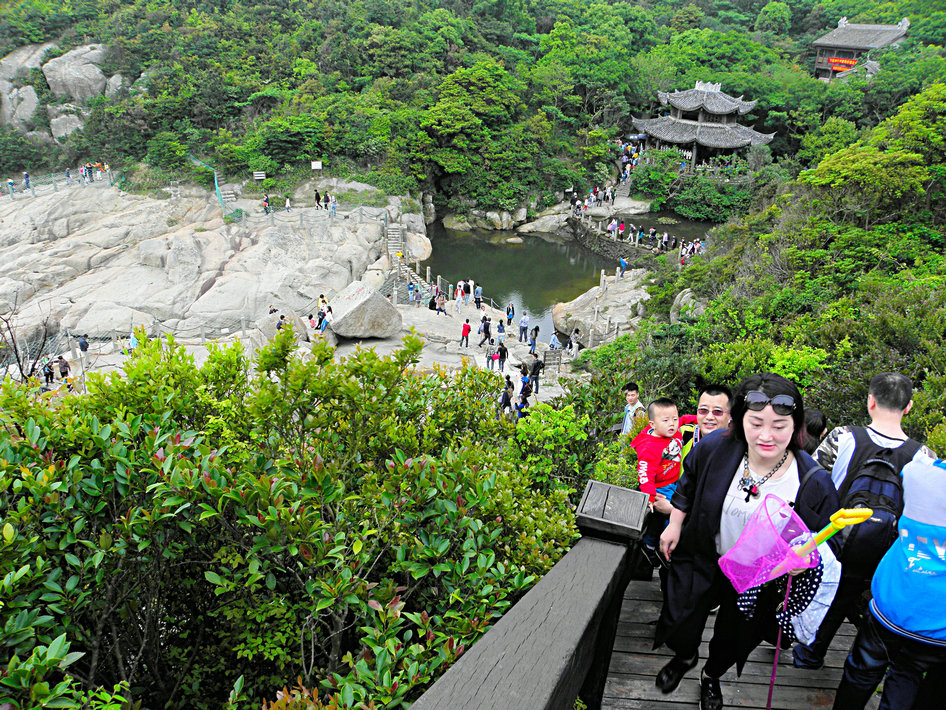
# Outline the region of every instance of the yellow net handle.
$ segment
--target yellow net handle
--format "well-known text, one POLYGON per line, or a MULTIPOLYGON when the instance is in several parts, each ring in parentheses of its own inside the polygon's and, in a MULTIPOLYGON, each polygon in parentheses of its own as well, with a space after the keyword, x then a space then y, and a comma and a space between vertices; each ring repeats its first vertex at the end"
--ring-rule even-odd
POLYGON ((872 509, 866 508, 857 508, 853 509, 840 509, 831 516, 829 524, 819 532, 816 536, 795 550, 799 557, 804 557, 811 553, 816 547, 845 527, 862 523, 873 515, 872 509))

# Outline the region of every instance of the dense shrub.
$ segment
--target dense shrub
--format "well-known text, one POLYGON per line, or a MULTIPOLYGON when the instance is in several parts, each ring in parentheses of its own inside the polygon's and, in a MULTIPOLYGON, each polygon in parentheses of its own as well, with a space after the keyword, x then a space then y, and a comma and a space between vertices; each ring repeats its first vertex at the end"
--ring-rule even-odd
POLYGON ((0 391, 0 514, 5 521, 0 549, 0 623, 11 659, 0 687, 0 701, 27 703, 41 691, 76 700, 84 690, 126 681, 119 693, 153 707, 251 707, 296 677, 333 707, 351 708, 364 701, 395 708, 407 704, 488 628, 495 618, 561 556, 576 534, 565 491, 550 494, 532 482, 528 467, 496 455, 510 427, 493 416, 493 374, 473 369, 423 374, 413 371, 421 343, 408 337, 402 350, 384 359, 365 349, 339 363, 324 344, 297 358, 288 330, 256 355, 254 377, 239 346, 214 350, 200 369, 173 341, 143 342, 119 375, 89 377, 89 394, 60 401, 36 398, 26 387, 6 383, 0 391))

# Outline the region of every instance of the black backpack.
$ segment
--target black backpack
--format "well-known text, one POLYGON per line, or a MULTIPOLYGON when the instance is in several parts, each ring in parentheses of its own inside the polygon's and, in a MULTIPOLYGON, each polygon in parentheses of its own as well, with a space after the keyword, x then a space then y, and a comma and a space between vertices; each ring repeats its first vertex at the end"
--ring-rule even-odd
POLYGON ((872 517, 860 524, 843 528, 841 532, 841 561, 846 575, 870 579, 882 558, 898 536, 897 522, 903 511, 902 468, 909 463, 922 446, 910 438, 896 448, 885 448, 873 442, 864 427, 851 427, 855 445, 847 475, 839 490, 839 497, 843 508, 869 508, 873 510, 872 517))

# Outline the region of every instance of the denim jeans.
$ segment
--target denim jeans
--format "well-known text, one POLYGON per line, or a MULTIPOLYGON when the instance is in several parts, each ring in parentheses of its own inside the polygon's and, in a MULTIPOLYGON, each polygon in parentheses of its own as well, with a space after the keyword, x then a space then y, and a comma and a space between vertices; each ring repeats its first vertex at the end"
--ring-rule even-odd
POLYGON ((878 710, 903 710, 912 708, 925 672, 946 661, 946 648, 913 640, 892 632, 878 622, 872 613, 868 614, 858 633, 851 651, 845 663, 843 676, 835 698, 833 710, 863 710, 880 682, 884 679, 884 691, 878 710))
MULTIPOLYGON (((669 520, 669 516, 655 511, 648 515, 642 536, 642 540, 644 544, 651 548, 656 548, 659 542, 660 536, 668 524, 669 520)), ((678 481, 673 483, 656 488, 656 492, 666 497, 669 502, 677 489, 678 481)))

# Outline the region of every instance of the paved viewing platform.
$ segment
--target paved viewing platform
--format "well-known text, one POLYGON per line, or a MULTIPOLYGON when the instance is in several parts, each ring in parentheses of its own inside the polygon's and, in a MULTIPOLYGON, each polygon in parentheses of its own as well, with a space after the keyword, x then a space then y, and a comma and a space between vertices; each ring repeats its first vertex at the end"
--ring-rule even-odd
MULTIPOLYGON (((655 686, 654 680, 659 670, 673 654, 666 646, 652 651, 655 626, 661 607, 661 595, 656 577, 653 581, 630 581, 625 591, 601 705, 602 710, 681 710, 699 707, 699 671, 707 655, 716 616, 711 616, 704 631, 700 653, 701 663, 688 673, 674 693, 664 696, 655 686)), ((826 657, 824 669, 813 671, 793 668, 790 648, 781 651, 772 707, 782 710, 818 710, 831 708, 847 654, 853 642, 855 627, 846 623, 837 634, 826 657)), ((774 647, 763 642, 750 656, 739 679, 733 668, 720 680, 726 708, 765 709, 774 656, 774 647)), ((871 710, 878 708, 879 696, 875 695, 867 707, 871 710)))

